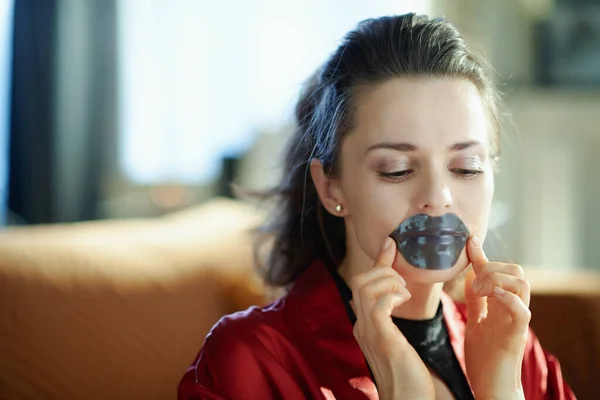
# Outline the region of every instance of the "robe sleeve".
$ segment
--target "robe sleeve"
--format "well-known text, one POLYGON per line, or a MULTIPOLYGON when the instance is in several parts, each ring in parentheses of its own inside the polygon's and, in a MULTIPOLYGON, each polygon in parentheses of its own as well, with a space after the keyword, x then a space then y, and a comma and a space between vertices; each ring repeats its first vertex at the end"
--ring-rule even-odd
POLYGON ((522 373, 522 380, 526 399, 555 400, 576 400, 576 397, 566 382, 563 378, 559 362, 557 358, 543 349, 535 334, 530 329, 528 341, 525 352, 522 373))
POLYGON ((276 340, 276 337, 265 337, 262 331, 255 326, 250 326, 243 320, 222 320, 213 329, 206 339, 204 345, 192 366, 188 369, 180 382, 178 389, 178 400, 185 400, 207 399, 208 400, 306 398, 306 395, 269 349, 269 340, 276 340))

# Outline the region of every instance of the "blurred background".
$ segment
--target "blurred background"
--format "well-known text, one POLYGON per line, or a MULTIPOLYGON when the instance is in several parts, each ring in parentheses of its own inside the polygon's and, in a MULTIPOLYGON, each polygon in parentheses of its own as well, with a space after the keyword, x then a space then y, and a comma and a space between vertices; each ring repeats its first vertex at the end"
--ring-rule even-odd
MULTIPOLYGON (((339 44, 344 34, 365 18, 410 12, 444 16, 458 27, 475 51, 491 62, 506 104, 501 143, 503 148, 486 248, 490 260, 517 262, 525 267, 532 286, 532 326, 546 349, 559 357, 565 376, 580 399, 597 399, 600 367, 600 0, 264 0, 240 1, 177 0, 0 0, 0 355, 0 399, 175 399, 177 385, 214 323, 224 315, 268 302, 273 297, 255 272, 250 228, 264 220, 265 211, 246 201, 232 199, 231 182, 247 189, 270 188, 280 178, 282 147, 292 129, 292 110, 302 83, 339 44)), ((463 287, 456 284, 445 289, 459 301, 463 287)))
POLYGON ((152 217, 199 204, 217 196, 231 196, 230 181, 250 189, 266 188, 278 180, 281 147, 290 131, 291 112, 301 84, 338 44, 344 34, 364 18, 412 11, 447 18, 459 28, 475 50, 493 64, 506 103, 502 161, 498 177, 488 250, 491 257, 528 265, 562 269, 600 269, 600 2, 592 0, 407 0, 349 1, 287 0, 221 1, 189 0, 0 0, 0 225, 28 225, 101 219, 152 217))

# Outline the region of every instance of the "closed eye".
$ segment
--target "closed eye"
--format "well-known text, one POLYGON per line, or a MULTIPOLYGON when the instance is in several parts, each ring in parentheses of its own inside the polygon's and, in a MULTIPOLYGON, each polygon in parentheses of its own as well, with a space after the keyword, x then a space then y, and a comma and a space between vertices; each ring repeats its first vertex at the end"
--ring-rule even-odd
POLYGON ((485 172, 482 170, 467 169, 461 168, 454 168, 450 170, 452 172, 458 176, 462 178, 472 178, 485 172))
POLYGON ((397 171, 391 172, 378 172, 379 177, 391 181, 400 181, 404 180, 410 176, 414 170, 412 169, 408 169, 406 170, 397 171))

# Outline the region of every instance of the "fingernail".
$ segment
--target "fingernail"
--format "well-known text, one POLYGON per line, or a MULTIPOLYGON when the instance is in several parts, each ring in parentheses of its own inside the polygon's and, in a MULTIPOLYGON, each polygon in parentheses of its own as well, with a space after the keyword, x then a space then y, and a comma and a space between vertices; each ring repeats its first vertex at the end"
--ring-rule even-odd
POLYGON ((472 239, 473 244, 478 248, 481 247, 481 243, 479 239, 475 236, 473 236, 472 239))
POLYGON ((385 250, 390 247, 391 244, 393 240, 389 237, 387 237, 383 244, 383 245, 382 249, 385 250))
POLYGON ((506 294, 506 291, 503 289, 497 286, 494 289, 494 293, 499 296, 502 297, 506 294))
POLYGON ((398 294, 397 296, 403 300, 404 302, 412 297, 411 293, 407 291, 406 293, 398 294))

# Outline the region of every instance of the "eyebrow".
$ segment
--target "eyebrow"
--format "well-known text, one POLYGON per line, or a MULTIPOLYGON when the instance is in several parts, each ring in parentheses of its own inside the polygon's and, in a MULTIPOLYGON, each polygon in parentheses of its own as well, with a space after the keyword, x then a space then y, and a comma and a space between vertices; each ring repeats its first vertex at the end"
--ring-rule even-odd
MULTIPOLYGON (((395 142, 383 142, 370 146, 365 152, 365 154, 373 150, 380 149, 389 149, 398 151, 403 152, 409 152, 414 151, 418 149, 418 147, 409 143, 395 142)), ((469 141, 456 143, 450 146, 449 149, 451 151, 459 151, 467 149, 476 146, 483 145, 481 142, 473 140, 474 141, 469 141)))

